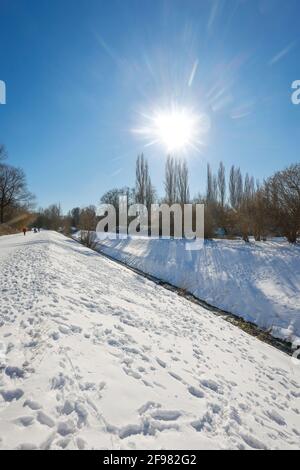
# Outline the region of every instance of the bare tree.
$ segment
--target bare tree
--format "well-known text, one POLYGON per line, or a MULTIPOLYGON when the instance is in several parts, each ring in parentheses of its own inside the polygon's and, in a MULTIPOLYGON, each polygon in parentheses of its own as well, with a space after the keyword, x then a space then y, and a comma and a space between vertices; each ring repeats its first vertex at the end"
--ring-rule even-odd
POLYGON ((267 180, 265 184, 265 196, 269 210, 272 215, 274 224, 288 240, 289 242, 294 243, 296 242, 300 232, 300 164, 296 164, 291 166, 285 170, 278 172, 272 177, 267 180))
POLYGON ((117 188, 107 191, 101 198, 100 203, 106 205, 111 205, 115 208, 116 214, 116 224, 119 230, 120 228, 119 224, 120 220, 120 210, 124 203, 124 197, 128 198, 127 199, 127 208, 136 202, 135 190, 128 187, 124 187, 122 188, 117 188))
POLYGON ((244 187, 243 186, 243 179, 240 168, 235 168, 235 166, 231 167, 229 182, 230 203, 232 208, 236 210, 239 208, 242 202, 243 198, 244 187))
POLYGON ((218 174, 218 189, 220 204, 223 209, 225 205, 226 195, 226 182, 225 167, 223 163, 221 162, 219 167, 218 174))
POLYGON ((266 239, 269 230, 271 225, 270 213, 267 206, 264 191, 258 184, 257 186, 253 201, 253 234, 256 241, 260 241, 266 239))
POLYGON ((208 162, 207 169, 207 178, 206 197, 206 201, 209 203, 213 202, 215 198, 214 197, 215 190, 214 187, 214 178, 211 169, 210 165, 208 162))
POLYGON ((149 174, 148 163, 143 154, 141 154, 141 155, 137 157, 136 166, 136 202, 139 204, 143 204, 143 206, 146 202, 146 195, 147 187, 149 183, 149 174))
POLYGON ((151 205, 155 203, 156 197, 156 192, 151 180, 150 176, 148 176, 148 179, 146 187, 145 202, 147 208, 150 214, 151 205))
POLYGON ((58 231, 61 227, 62 229, 62 212, 60 204, 53 204, 43 211, 44 220, 44 224, 45 224, 44 228, 51 230, 58 231))
POLYGON ((232 166, 230 172, 229 183, 230 203, 231 207, 234 209, 236 208, 237 204, 237 196, 236 181, 236 177, 235 168, 236 167, 232 166))
POLYGON ((0 167, 0 223, 4 223, 4 219, 5 211, 10 207, 16 207, 20 206, 31 207, 34 198, 32 194, 28 191, 27 186, 25 174, 21 169, 5 164, 1 164, 0 167))
POLYGON ((187 163, 184 159, 184 161, 178 163, 177 166, 177 189, 179 203, 183 205, 189 203, 190 198, 189 183, 189 176, 187 163))
POLYGON ((173 157, 169 156, 167 158, 165 170, 165 199, 167 204, 171 205, 177 202, 177 163, 176 161, 173 157))
MULTIPOLYGON (((238 190, 241 191, 238 201, 238 223, 240 227, 244 241, 249 243, 249 237, 252 231, 253 231, 255 215, 255 206, 254 202, 255 196, 255 186, 253 177, 250 177, 247 172, 245 179, 243 191, 239 187, 238 190)), ((238 177, 238 181, 241 182, 242 180, 241 174, 239 172, 238 177)))
POLYGON ((255 185, 254 178, 249 176, 248 172, 245 177, 244 185, 243 198, 248 201, 251 201, 253 198, 255 194, 255 185))
POLYGON ((212 197, 213 202, 217 205, 218 203, 218 179, 216 175, 213 176, 212 186, 213 190, 212 197))
POLYGON ((73 227, 77 227, 79 226, 80 218, 80 213, 81 211, 79 207, 76 207, 71 210, 69 215, 72 228, 73 227))
POLYGON ((121 188, 115 188, 108 191, 104 194, 102 196, 99 203, 103 204, 110 205, 114 206, 115 209, 118 213, 119 209, 120 198, 126 196, 129 205, 134 204, 135 200, 135 190, 128 187, 125 187, 121 188))
POLYGON ((89 206, 81 210, 80 215, 79 225, 81 232, 81 242, 86 246, 91 249, 95 249, 97 243, 95 237, 97 223, 96 208, 93 206, 89 206))
POLYGON ((243 200, 244 186, 243 181, 243 177, 240 168, 239 168, 237 169, 236 170, 236 197, 237 205, 239 208, 243 200))
POLYGON ((144 205, 150 210, 151 206, 155 201, 155 190, 152 184, 151 177, 150 177, 148 161, 145 158, 143 154, 138 157, 136 163, 136 178, 135 201, 136 203, 144 205))

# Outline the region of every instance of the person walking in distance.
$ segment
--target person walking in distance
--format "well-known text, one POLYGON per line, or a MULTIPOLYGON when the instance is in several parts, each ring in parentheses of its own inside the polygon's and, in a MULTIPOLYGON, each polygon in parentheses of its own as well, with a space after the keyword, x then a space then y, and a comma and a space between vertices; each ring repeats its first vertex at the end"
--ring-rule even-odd
POLYGON ((24 228, 22 229, 24 234, 24 236, 26 236, 27 228, 26 227, 22 227, 24 228))

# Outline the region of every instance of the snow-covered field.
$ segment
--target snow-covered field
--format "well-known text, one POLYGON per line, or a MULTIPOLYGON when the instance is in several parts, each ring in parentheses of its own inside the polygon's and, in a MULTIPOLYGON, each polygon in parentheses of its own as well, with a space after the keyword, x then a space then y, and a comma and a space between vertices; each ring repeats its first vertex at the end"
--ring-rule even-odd
MULTIPOLYGON (((300 367, 293 364, 290 357, 250 336, 213 314, 90 250, 60 235, 49 232, 0 238, 0 337, 3 344, 0 377, 0 448, 127 449, 191 449, 230 448, 235 449, 298 448, 300 432, 300 367)), ((229 274, 223 272, 219 259, 220 275, 226 280, 229 274)), ((239 298, 244 295, 241 284, 239 298)), ((230 257, 234 264, 234 249, 230 257)))
POLYGON ((297 343, 300 339, 300 246, 293 246, 284 241, 272 241, 246 244, 242 241, 216 240, 205 242, 204 249, 197 251, 186 251, 185 242, 181 240, 134 239, 130 238, 126 240, 106 240, 101 243, 101 251, 128 265, 172 284, 185 289, 200 299, 205 301, 216 307, 226 310, 256 324, 263 329, 268 330, 276 337, 297 343))

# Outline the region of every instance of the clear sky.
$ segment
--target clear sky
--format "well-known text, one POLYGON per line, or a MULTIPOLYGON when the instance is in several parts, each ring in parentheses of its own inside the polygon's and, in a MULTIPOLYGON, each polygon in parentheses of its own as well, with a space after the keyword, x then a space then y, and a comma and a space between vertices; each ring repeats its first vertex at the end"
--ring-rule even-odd
POLYGON ((291 104, 291 83, 300 77, 300 0, 0 0, 0 79, 7 83, 7 104, 0 107, 0 142, 6 144, 11 163, 25 168, 31 190, 36 194, 40 207, 60 201, 65 211, 77 205, 96 204, 106 190, 114 187, 134 184, 135 160, 138 153, 144 152, 149 159, 153 182, 161 193, 166 149, 161 145, 144 146, 148 142, 131 130, 143 126, 144 116, 171 103, 205 114, 211 124, 198 151, 190 149, 187 154, 191 174, 191 194, 204 190, 206 164, 210 161, 214 169, 222 159, 228 168, 233 163, 260 179, 289 164, 300 160, 300 107, 291 104))

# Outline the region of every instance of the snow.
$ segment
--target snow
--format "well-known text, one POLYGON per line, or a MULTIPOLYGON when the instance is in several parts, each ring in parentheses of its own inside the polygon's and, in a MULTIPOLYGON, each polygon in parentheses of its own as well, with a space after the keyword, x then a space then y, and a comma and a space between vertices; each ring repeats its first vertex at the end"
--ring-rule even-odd
POLYGON ((184 289, 215 307, 228 311, 269 331, 276 337, 296 343, 300 341, 300 246, 293 246, 282 240, 263 242, 252 242, 247 244, 239 240, 215 240, 205 242, 203 249, 196 251, 185 250, 186 242, 182 240, 170 240, 138 238, 129 238, 124 240, 105 240, 101 242, 100 251, 128 265, 167 282, 184 289))
POLYGON ((252 337, 213 314, 67 238, 54 232, 0 237, 0 339, 5 346, 0 373, 0 449, 278 449, 299 449, 300 419, 300 368, 287 355, 252 337))

